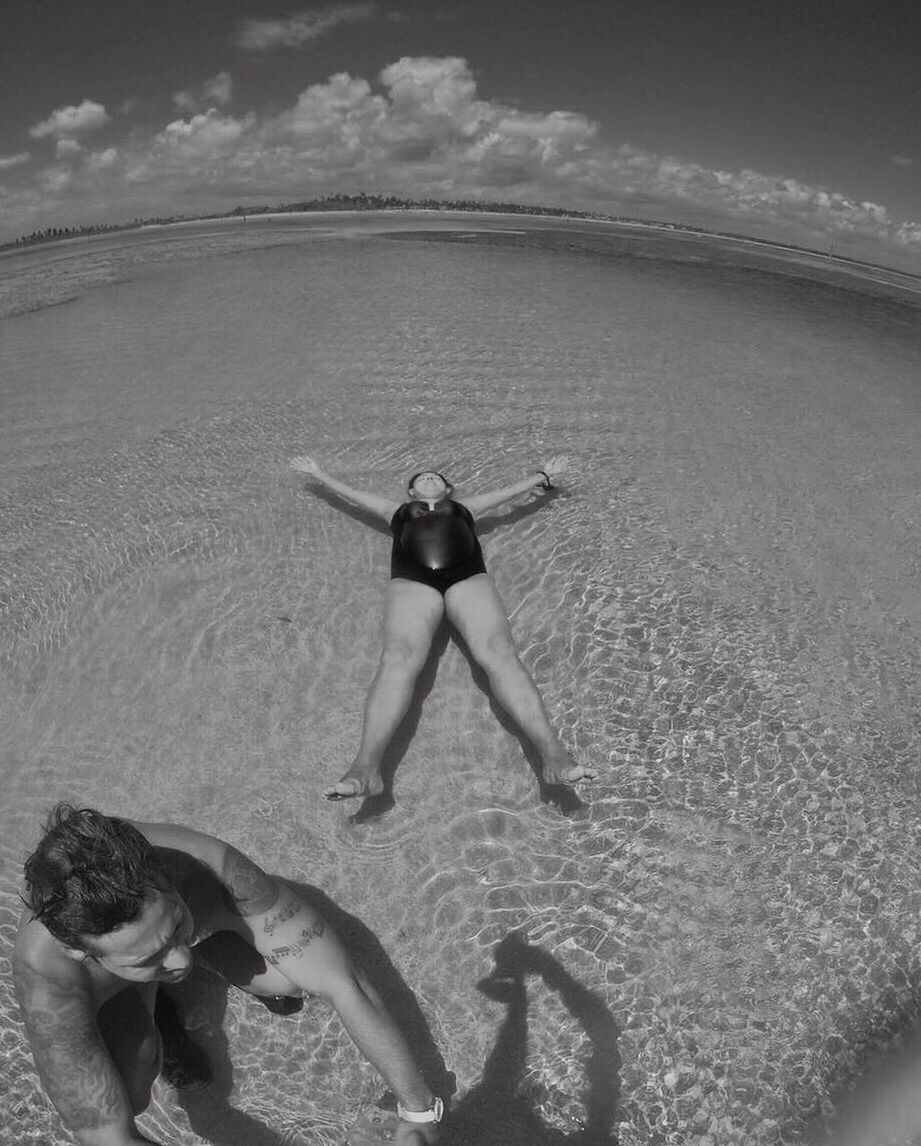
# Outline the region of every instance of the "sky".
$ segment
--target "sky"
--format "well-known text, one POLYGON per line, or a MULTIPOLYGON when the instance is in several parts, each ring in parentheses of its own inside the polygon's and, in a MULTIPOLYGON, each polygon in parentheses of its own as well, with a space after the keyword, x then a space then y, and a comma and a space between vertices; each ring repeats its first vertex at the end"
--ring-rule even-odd
POLYGON ((390 0, 359 0, 315 6, 252 0, 0 0, 0 242, 41 229, 296 202, 337 191, 542 204, 702 227, 801 245, 921 272, 921 4, 916 0, 390 0))

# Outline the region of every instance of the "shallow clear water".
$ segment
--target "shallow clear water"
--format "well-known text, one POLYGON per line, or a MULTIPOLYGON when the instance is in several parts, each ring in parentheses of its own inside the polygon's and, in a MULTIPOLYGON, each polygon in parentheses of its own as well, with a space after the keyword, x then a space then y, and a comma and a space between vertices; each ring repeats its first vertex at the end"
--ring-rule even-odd
MULTIPOLYGON (((143 819, 178 820, 226 838, 281 875, 323 888, 369 951, 382 944, 395 1008, 427 1029, 457 1080, 461 1108, 505 1109, 504 1140, 643 1143, 793 1143, 817 1131, 851 1083, 915 1021, 919 962, 918 782, 921 357, 917 297, 702 242, 517 221, 426 231, 409 215, 388 235, 386 222, 215 228, 18 255, 0 264, 0 467, 3 817, 0 934, 13 938, 20 872, 47 807, 60 798, 143 819), (374 670, 389 538, 309 491, 285 461, 303 451, 355 485, 397 493, 408 474, 429 464, 449 472, 462 494, 506 483, 562 450, 577 460, 561 494, 492 516, 483 545, 523 654, 567 743, 600 774, 571 816, 541 804, 521 743, 495 716, 461 649, 447 640, 395 748, 394 809, 363 823, 320 797, 355 753, 364 694, 374 670), (526 1004, 480 990, 497 942, 520 929, 533 946, 526 1004), (516 1049, 490 1060, 500 1032, 516 1049), (601 1136, 613 1093, 621 1103, 601 1136)), ((201 985, 188 993, 193 1019, 221 1067, 218 1087, 181 1105, 161 1088, 145 1125, 166 1142, 333 1144, 383 1086, 320 1003, 282 1020, 245 997, 201 985)), ((6 974, 0 982, 0 1100, 19 1143, 66 1141, 38 1087, 6 974)))

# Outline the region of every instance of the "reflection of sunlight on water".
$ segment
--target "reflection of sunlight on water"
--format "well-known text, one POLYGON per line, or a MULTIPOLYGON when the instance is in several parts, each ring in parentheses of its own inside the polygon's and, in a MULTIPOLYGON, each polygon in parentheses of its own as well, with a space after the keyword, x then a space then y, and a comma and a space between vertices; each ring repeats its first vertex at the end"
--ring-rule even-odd
MULTIPOLYGON (((912 625, 898 612, 914 577, 902 518, 876 512, 915 479, 905 443, 917 426, 918 335, 885 303, 861 320, 860 301, 732 270, 561 256, 561 250, 387 242, 301 246, 214 261, 212 243, 147 271, 126 253, 118 297, 97 293, 7 322, 21 387, 4 478, 16 494, 3 509, 7 551, 0 572, 8 725, 2 732, 7 800, 0 926, 12 930, 19 865, 52 798, 70 798, 141 818, 185 821, 233 840, 272 870, 318 886, 372 931, 418 1000, 463 1093, 479 1081, 507 1007, 477 991, 498 943, 520 930, 598 998, 620 1030, 621 1143, 778 1143, 856 1066, 845 1050, 853 1016, 907 1007, 917 934, 916 790, 918 661, 912 625), (439 651, 394 757, 393 807, 363 822, 356 803, 329 805, 319 795, 355 755, 365 691, 376 666, 389 537, 313 493, 283 463, 304 450, 354 484, 398 494, 407 476, 425 464, 445 470, 463 494, 506 483, 558 451, 575 455, 576 471, 555 496, 497 512, 484 527, 484 548, 519 645, 567 745, 601 771, 571 818, 541 803, 523 744, 496 716, 463 651, 451 640, 439 651)), ((232 993, 220 1018, 233 1068, 224 1099, 287 1142, 333 1143, 381 1084, 320 1003, 285 1021, 232 993)), ((583 1115, 587 1038, 546 983, 529 982, 527 1088, 545 1125, 572 1129, 583 1115)), ((3 1030, 23 1142, 55 1140, 12 1021, 3 1030)), ((171 1141, 200 1142, 166 1089, 150 1121, 171 1141)), ((216 1108, 200 1119, 235 1146, 246 1134, 216 1108)))

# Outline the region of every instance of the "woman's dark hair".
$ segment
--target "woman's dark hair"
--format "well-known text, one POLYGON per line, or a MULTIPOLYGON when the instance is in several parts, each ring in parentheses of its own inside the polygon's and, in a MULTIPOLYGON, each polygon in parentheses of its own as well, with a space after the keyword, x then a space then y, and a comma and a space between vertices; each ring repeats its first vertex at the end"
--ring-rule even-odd
POLYGON ((441 472, 430 469, 424 469, 412 475, 407 484, 407 490, 411 489, 417 478, 426 473, 432 473, 439 477, 444 483, 447 488, 449 494, 453 492, 455 487, 441 472))
POLYGON ((26 905, 54 937, 71 947, 85 949, 84 937, 103 935, 138 917, 151 891, 167 889, 169 882, 149 841, 129 823, 88 808, 79 809, 61 803, 52 810, 37 848, 25 863, 26 905))

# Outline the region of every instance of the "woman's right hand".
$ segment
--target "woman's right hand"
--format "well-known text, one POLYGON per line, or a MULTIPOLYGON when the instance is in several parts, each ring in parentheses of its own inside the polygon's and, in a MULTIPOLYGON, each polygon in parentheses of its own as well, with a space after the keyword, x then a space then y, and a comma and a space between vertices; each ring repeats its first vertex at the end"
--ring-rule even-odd
POLYGON ((318 476, 321 472, 319 465, 310 457, 306 455, 302 455, 289 460, 289 467, 299 472, 314 476, 318 476))
POLYGON ((561 454, 563 455, 553 455, 544 463, 543 470, 548 476, 552 480, 561 476, 572 468, 573 461, 570 455, 561 454))

